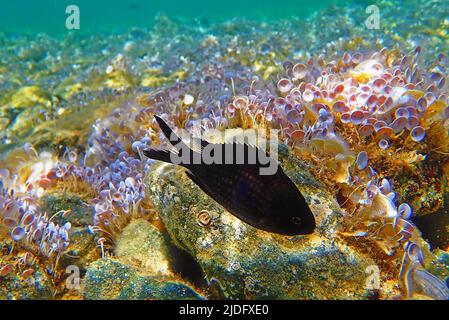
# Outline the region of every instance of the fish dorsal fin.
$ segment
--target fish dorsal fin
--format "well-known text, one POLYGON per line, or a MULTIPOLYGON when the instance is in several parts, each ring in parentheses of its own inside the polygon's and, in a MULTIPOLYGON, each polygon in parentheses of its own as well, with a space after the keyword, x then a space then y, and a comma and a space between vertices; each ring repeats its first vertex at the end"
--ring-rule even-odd
POLYGON ((247 142, 242 142, 244 143, 239 142, 235 142, 231 143, 232 142, 227 142, 223 144, 226 145, 233 145, 237 147, 242 145, 246 153, 247 152, 251 149, 255 149, 258 152, 263 151, 267 157, 269 157, 273 159, 269 153, 267 152, 265 148, 260 148, 257 146, 247 142))
MULTIPOLYGON (((191 148, 175 133, 161 117, 155 115, 154 117, 158 123, 160 128, 168 140, 169 140, 173 147, 181 145, 183 148, 187 148, 192 151, 197 153, 201 153, 206 146, 210 144, 208 141, 199 138, 195 138, 192 136, 190 136, 190 142, 191 148)), ((170 151, 175 152, 174 149, 170 151)))

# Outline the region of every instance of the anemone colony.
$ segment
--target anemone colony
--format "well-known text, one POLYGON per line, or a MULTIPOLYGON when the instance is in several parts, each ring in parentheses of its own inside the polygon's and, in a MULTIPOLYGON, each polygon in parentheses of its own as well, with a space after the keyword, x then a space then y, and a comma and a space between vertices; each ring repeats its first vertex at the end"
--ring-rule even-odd
MULTIPOLYGON (((386 24, 391 24, 386 30, 367 34, 354 23, 348 25, 347 20, 331 19, 333 26, 322 28, 331 14, 325 11, 306 21, 284 21, 270 27, 239 21, 181 32, 178 25, 162 16, 148 38, 139 29, 113 40, 104 39, 84 48, 92 53, 98 45, 101 57, 97 60, 110 60, 106 65, 99 66, 85 60, 85 52, 74 52, 80 63, 59 63, 68 52, 60 47, 59 56, 53 56, 37 43, 51 43, 51 39, 38 39, 21 49, 20 56, 32 65, 20 85, 1 76, 3 95, 0 123, 3 138, 0 184, 1 221, 0 236, 6 239, 0 246, 0 280, 13 274, 25 279, 45 275, 57 296, 63 276, 60 265, 70 246, 71 223, 64 219, 72 215, 71 208, 49 213, 42 205, 41 197, 54 192, 69 192, 79 195, 91 210, 90 230, 102 256, 114 255, 114 242, 131 219, 142 217, 163 229, 157 213, 145 195, 144 177, 152 170, 153 161, 146 159, 141 151, 163 139, 151 115, 157 114, 169 122, 172 127, 191 129, 199 125, 204 131, 211 129, 251 128, 280 129, 280 141, 288 146, 291 154, 308 162, 308 169, 325 184, 346 214, 339 233, 359 246, 368 247, 400 267, 390 270, 406 298, 414 297, 417 285, 425 289, 419 294, 434 298, 448 298, 448 290, 442 279, 428 270, 436 258, 413 221, 413 216, 431 215, 448 207, 449 102, 447 76, 447 57, 436 48, 447 52, 447 19, 439 24, 426 13, 414 20, 424 33, 416 33, 413 26, 398 30, 393 22, 395 9, 384 2, 386 24), (39 86, 27 77, 49 65, 53 66, 53 78, 39 74, 39 86), (50 81, 70 69, 69 76, 55 86, 50 81), (328 41, 330 27, 339 32, 338 40, 328 41), (57 125, 79 120, 77 126, 60 129, 57 125), (126 43, 122 49, 106 44, 106 42, 126 43), (304 26, 311 31, 302 39, 304 26), (102 106, 89 115, 97 102, 102 106), (50 130, 60 130, 60 134, 50 134, 50 130), (44 126, 54 120, 54 127, 44 126)), ((359 22, 361 14, 353 8, 338 8, 341 17, 351 16, 359 22)), ((444 16, 444 6, 433 5, 433 16, 444 16)), ((10 54, 2 57, 2 61, 14 60, 10 54)), ((6 68, 1 72, 8 76, 12 71, 6 68)))

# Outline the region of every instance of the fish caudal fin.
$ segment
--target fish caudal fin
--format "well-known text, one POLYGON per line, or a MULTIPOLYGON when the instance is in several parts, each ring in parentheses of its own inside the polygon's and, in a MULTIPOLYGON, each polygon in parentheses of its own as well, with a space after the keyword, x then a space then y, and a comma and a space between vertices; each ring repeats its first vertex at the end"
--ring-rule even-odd
POLYGON ((174 132, 167 124, 163 119, 156 115, 154 116, 160 128, 166 137, 170 142, 173 146, 175 146, 179 143, 184 143, 174 132))
POLYGON ((154 160, 157 160, 169 163, 172 163, 171 158, 171 152, 168 150, 148 149, 144 150, 143 149, 143 154, 147 157, 154 160))

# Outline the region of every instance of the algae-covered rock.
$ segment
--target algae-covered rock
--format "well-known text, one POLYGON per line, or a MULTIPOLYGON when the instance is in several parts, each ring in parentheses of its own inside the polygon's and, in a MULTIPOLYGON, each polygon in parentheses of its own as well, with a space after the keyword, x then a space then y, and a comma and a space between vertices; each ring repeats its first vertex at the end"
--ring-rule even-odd
POLYGON ((61 266, 65 268, 70 265, 76 265, 80 270, 81 274, 84 274, 88 265, 99 258, 101 252, 94 236, 89 230, 88 226, 92 224, 92 209, 78 195, 67 192, 63 193, 59 191, 54 191, 44 195, 40 199, 40 204, 43 211, 52 214, 61 213, 70 209, 70 213, 65 215, 61 214, 54 215, 52 221, 60 225, 63 225, 68 222, 71 224, 70 237, 70 243, 66 253, 60 259, 61 266))
POLYGON ((52 299, 53 297, 51 286, 47 278, 39 266, 35 265, 33 268, 35 270, 32 277, 22 277, 18 271, 5 276, 0 276, 0 300, 45 300, 52 299))
POLYGON ((13 95, 9 104, 15 108, 26 108, 32 106, 39 105, 43 107, 51 107, 51 94, 48 92, 37 86, 29 86, 27 87, 23 87, 20 89, 13 95))
POLYGON ((0 131, 5 129, 10 123, 10 120, 6 117, 0 117, 0 131))
POLYGON ((85 273, 87 268, 91 263, 100 258, 101 252, 99 246, 95 240, 94 235, 89 231, 88 227, 73 227, 70 233, 70 243, 67 249, 67 253, 62 256, 60 261, 61 267, 65 269, 69 266, 74 265, 78 267, 82 276, 85 273))
POLYGON ((64 216, 58 215, 53 218, 54 223, 63 224, 67 222, 70 222, 72 226, 87 226, 92 224, 92 210, 81 198, 74 194, 54 192, 45 195, 40 199, 43 210, 46 212, 56 213, 62 211, 70 210, 70 213, 64 216))
POLYGON ((449 287, 449 253, 445 251, 438 249, 434 251, 434 259, 429 262, 431 263, 428 263, 427 271, 428 271, 434 275, 439 277, 441 279, 445 279, 449 287))
POLYGON ((135 266, 150 273, 169 275, 169 263, 167 259, 168 254, 168 250, 163 234, 147 221, 143 219, 138 219, 133 221, 132 221, 123 229, 121 234, 116 241, 116 246, 115 253, 118 259, 126 264, 135 266))
POLYGON ((4 225, 0 224, 0 269, 8 264, 14 265, 14 269, 7 274, 0 275, 0 300, 45 299, 53 299, 52 287, 47 276, 46 275, 39 264, 35 263, 32 267, 17 264, 18 259, 15 252, 19 251, 22 258, 24 251, 18 250, 13 252, 13 247, 17 245, 10 239, 9 230, 4 225), (34 271, 31 276, 24 276, 23 273, 27 268, 32 268, 34 271))
POLYGON ((122 231, 115 242, 115 259, 101 259, 94 262, 88 267, 85 277, 84 299, 202 299, 201 295, 188 285, 173 275, 169 268, 169 250, 162 232, 146 220, 142 219, 137 219, 131 221, 122 231))
POLYGON ((18 58, 25 60, 29 60, 37 62, 45 58, 46 54, 47 56, 48 48, 48 47, 44 46, 46 45, 33 43, 30 46, 22 48, 21 49, 18 54, 18 58))
POLYGON ((85 277, 84 298, 97 300, 110 299, 136 299, 140 300, 147 299, 162 299, 166 300, 177 299, 184 299, 188 300, 201 299, 201 295, 184 283, 174 278, 159 276, 150 276, 142 274, 136 269, 111 259, 100 259, 89 266, 85 277))
POLYGON ((0 126, 8 130, 8 134, 12 140, 16 140, 18 137, 22 137, 32 132, 37 123, 45 120, 45 114, 48 114, 55 103, 55 100, 51 93, 38 86, 26 86, 17 90, 3 106, 0 106, 0 117, 7 120, 2 120, 2 124, 0 126))
POLYGON ((211 199, 186 177, 181 168, 166 164, 157 164, 147 178, 148 195, 160 212, 161 217, 171 237, 176 244, 190 253, 201 266, 209 279, 214 277, 220 281, 228 298, 247 299, 360 299, 366 297, 366 267, 375 263, 368 257, 356 251, 337 237, 336 232, 342 217, 341 210, 322 184, 316 181, 301 162, 295 159, 289 159, 281 163, 284 170, 296 184, 308 202, 317 222, 317 228, 314 234, 310 236, 285 237, 256 229, 236 218, 211 199))

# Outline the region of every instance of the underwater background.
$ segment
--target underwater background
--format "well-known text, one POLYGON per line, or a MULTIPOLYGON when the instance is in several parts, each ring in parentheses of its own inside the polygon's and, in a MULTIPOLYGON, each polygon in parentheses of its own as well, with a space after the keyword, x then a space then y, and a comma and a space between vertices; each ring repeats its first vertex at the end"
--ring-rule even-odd
POLYGON ((447 81, 449 45, 449 1, 369 1, 143 1, 1 1, 0 18, 0 299, 440 299, 449 299, 449 85, 447 81), (146 158, 143 150, 168 144, 153 116, 158 115, 174 129, 184 129, 211 142, 222 143, 214 128, 241 135, 240 129, 278 130, 280 166, 302 194, 317 222, 312 235, 286 236, 262 230, 245 223, 214 201, 186 176, 182 168, 146 158), (79 7, 79 27, 72 28, 76 11, 65 12, 70 4, 79 7))
POLYGON ((176 17, 186 20, 199 20, 207 24, 225 21, 237 17, 269 21, 273 19, 295 17, 305 17, 332 4, 339 5, 348 4, 352 1, 331 0, 317 1, 306 0, 302 1, 288 0, 283 1, 282 6, 275 6, 272 1, 266 0, 256 1, 252 0, 242 1, 233 0, 227 1, 168 1, 156 0, 114 1, 98 0, 94 1, 82 0, 76 2, 63 0, 44 1, 11 1, 3 3, 0 18, 2 22, 2 29, 10 31, 28 31, 32 33, 43 32, 58 34, 67 32, 64 22, 67 16, 65 12, 66 7, 73 4, 78 5, 83 15, 82 27, 79 31, 91 32, 124 31, 133 27, 150 27, 154 25, 154 18, 159 13, 163 13, 171 17, 176 17))

